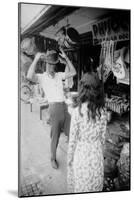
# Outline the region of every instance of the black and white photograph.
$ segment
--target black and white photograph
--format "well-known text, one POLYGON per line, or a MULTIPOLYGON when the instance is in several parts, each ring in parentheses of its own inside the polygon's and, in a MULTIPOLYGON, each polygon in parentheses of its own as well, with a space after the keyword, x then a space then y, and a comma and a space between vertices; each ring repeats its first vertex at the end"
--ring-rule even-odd
POLYGON ((88 193, 90 199, 90 193, 102 193, 127 191, 131 191, 131 158, 131 151, 130 116, 131 108, 130 104, 131 94, 130 90, 131 82, 130 76, 131 72, 131 34, 131 10, 128 9, 91 7, 91 6, 41 4, 40 3, 18 3, 18 88, 19 122, 18 145, 18 193, 19 197, 30 197, 59 195, 80 194, 88 193))

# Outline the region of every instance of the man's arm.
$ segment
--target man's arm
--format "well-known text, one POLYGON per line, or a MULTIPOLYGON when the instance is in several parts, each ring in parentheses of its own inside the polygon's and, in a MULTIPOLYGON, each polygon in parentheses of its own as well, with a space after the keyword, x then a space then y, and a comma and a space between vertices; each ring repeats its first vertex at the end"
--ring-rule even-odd
POLYGON ((34 81, 36 81, 35 71, 36 69, 37 63, 41 56, 44 56, 44 53, 42 53, 38 52, 35 57, 32 63, 29 68, 27 75, 27 79, 34 81))
POLYGON ((67 79, 76 75, 76 71, 72 63, 69 58, 68 58, 66 54, 62 48, 60 48, 61 54, 60 54, 62 58, 64 58, 66 61, 67 65, 69 69, 69 71, 65 73, 65 79, 67 79))

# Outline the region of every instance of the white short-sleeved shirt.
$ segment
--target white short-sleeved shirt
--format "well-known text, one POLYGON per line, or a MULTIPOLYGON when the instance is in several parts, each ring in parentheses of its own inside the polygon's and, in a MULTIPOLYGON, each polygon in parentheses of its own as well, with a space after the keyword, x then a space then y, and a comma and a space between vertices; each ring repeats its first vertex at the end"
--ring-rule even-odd
POLYGON ((41 86, 43 89, 45 93, 47 99, 49 103, 56 102, 63 102, 64 100, 63 82, 62 80, 65 80, 65 74, 66 73, 62 72, 55 73, 55 75, 53 79, 48 73, 44 72, 43 74, 37 74, 38 80, 38 81, 41 85, 41 86))

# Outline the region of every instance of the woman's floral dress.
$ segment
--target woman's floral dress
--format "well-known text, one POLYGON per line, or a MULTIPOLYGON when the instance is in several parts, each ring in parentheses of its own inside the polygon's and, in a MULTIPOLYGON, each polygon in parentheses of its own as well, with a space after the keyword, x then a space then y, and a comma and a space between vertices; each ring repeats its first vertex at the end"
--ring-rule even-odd
POLYGON ((87 104, 84 103, 82 106, 81 111, 83 115, 82 117, 79 113, 79 112, 78 108, 75 108, 72 114, 69 143, 68 147, 67 168, 67 173, 68 191, 71 193, 89 192, 102 191, 103 187, 104 169, 103 146, 104 146, 106 129, 107 122, 107 118, 106 111, 102 110, 101 113, 101 118, 97 117, 95 123, 93 120, 89 120, 87 114, 87 104))

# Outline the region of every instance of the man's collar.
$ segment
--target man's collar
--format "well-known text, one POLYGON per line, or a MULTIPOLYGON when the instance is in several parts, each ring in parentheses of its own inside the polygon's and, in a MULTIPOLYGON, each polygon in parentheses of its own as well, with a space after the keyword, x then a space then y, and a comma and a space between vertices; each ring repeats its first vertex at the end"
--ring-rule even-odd
POLYGON ((55 78, 56 73, 53 75, 55 76, 53 76, 47 72, 47 76, 52 79, 55 78))

